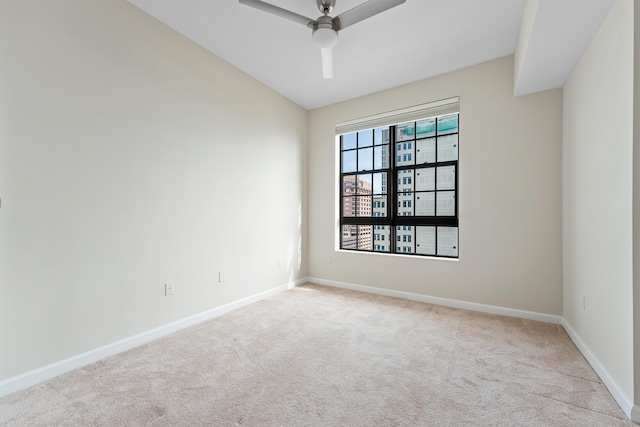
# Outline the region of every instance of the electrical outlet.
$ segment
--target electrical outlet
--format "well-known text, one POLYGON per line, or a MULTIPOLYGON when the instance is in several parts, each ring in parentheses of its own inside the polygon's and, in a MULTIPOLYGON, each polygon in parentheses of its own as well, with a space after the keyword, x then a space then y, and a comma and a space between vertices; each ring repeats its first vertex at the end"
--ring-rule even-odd
POLYGON ((328 264, 332 264, 332 256, 328 256, 327 258, 327 262, 328 264))
POLYGON ((219 283, 221 283, 225 282, 226 278, 226 273, 224 271, 220 271, 219 274, 219 283))
POLYGON ((165 296, 173 295, 174 293, 174 285, 171 281, 171 283, 166 283, 165 286, 165 296))
POLYGON ((586 310, 586 295, 587 294, 583 295, 582 302, 583 310, 586 310))

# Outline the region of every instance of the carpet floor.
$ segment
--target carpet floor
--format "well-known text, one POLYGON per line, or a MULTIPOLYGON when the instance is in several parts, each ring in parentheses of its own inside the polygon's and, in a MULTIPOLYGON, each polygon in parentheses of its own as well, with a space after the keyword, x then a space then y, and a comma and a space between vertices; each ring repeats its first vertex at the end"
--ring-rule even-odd
POLYGON ((632 426, 561 326, 307 284, 256 303, 0 399, 0 425, 17 426, 607 426, 632 426))

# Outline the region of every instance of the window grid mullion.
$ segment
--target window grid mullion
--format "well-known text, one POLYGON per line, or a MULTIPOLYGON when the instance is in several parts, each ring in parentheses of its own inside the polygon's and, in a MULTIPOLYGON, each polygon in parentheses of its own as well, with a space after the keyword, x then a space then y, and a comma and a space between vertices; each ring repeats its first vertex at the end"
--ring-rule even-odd
MULTIPOLYGON (((438 163, 438 145, 439 134, 438 120, 436 117, 435 122, 435 159, 434 182, 434 216, 436 216, 437 218, 438 201, 437 197, 438 193, 437 181, 438 163)), ((435 255, 438 256, 438 236, 439 234, 437 225, 434 229, 435 233, 434 244, 435 244, 434 251, 435 255)))

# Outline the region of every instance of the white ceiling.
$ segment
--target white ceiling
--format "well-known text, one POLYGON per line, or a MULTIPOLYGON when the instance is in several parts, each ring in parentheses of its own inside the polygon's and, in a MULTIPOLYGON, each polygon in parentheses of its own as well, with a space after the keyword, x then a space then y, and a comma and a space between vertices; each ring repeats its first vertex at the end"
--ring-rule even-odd
MULTIPOLYGON (((616 0, 412 0, 341 31, 338 44, 334 49, 334 79, 322 79, 320 52, 311 41, 311 30, 301 25, 241 4, 236 0, 128 0, 134 5, 306 109, 313 109, 513 54, 517 46, 525 2, 530 24, 519 37, 529 41, 521 47, 522 65, 516 83, 515 94, 524 94, 562 86, 616 0)), ((314 19, 320 16, 315 0, 266 0, 273 4, 314 19)), ((337 0, 332 17, 360 4, 365 0, 337 0)))

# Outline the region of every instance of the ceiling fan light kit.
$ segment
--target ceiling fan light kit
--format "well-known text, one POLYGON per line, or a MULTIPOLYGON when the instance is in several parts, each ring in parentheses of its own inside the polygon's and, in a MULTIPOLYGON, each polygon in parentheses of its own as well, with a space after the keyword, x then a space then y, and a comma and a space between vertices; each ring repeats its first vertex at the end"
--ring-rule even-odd
POLYGON ((332 27, 331 23, 327 24, 318 24, 317 28, 313 30, 312 37, 313 42, 321 49, 333 48, 337 44, 338 40, 338 33, 332 27))
POLYGON ((405 2, 407 0, 369 0, 335 17, 327 16, 335 7, 336 0, 316 0, 318 8, 323 15, 315 20, 260 0, 239 0, 240 3, 299 23, 312 29, 312 39, 315 45, 321 49, 322 68, 324 78, 333 78, 333 61, 332 48, 338 43, 338 32, 342 29, 389 9, 405 2))

